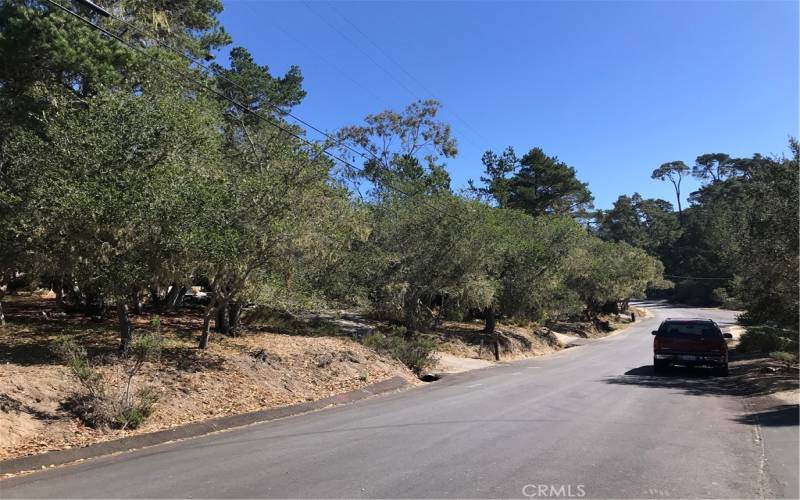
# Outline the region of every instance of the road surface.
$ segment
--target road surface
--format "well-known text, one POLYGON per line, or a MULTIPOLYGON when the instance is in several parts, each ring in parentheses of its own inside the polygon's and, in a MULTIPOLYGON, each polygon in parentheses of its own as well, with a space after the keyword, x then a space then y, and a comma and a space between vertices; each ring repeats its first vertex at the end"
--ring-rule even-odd
POLYGON ((0 482, 1 497, 206 497, 229 498, 272 497, 393 497, 584 497, 588 498, 695 497, 732 498, 769 496, 797 497, 797 425, 755 426, 741 400, 723 390, 721 381, 698 370, 678 370, 664 377, 652 374, 651 332, 664 317, 712 317, 724 327, 733 323, 732 312, 655 305, 653 316, 617 335, 551 355, 447 377, 435 383, 351 405, 40 472, 0 482))

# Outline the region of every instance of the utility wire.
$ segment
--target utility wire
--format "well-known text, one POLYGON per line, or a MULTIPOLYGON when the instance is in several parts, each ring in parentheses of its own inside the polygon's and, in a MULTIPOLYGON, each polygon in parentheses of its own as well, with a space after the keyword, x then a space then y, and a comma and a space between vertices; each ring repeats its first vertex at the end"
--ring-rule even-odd
MULTIPOLYGON (((202 68, 208 72, 213 72, 217 78, 226 82, 244 92, 248 92, 245 88, 216 71, 211 68, 202 61, 183 52, 175 48, 169 44, 159 39, 158 34, 138 26, 122 18, 106 12, 105 16, 122 23, 137 33, 151 36, 158 45, 172 52, 190 62, 202 68)), ((285 109, 266 100, 263 102, 277 112, 282 115, 288 116, 312 130, 322 135, 332 141, 338 141, 333 136, 285 109)), ((352 148, 346 144, 340 143, 341 146, 367 160, 363 153, 352 148)), ((130 46, 126 41, 120 40, 127 45, 130 46)), ((97 26, 93 23, 90 24, 97 26)))
MULTIPOLYGON (((308 2, 303 2, 304 6, 327 25, 330 28, 337 33, 351 45, 364 55, 371 62, 382 71, 391 79, 401 87, 410 95, 417 100, 421 100, 420 96, 412 89, 374 58, 349 36, 332 23, 325 17, 311 7, 308 2)), ((479 147, 471 138, 467 137, 472 143, 479 147)), ((428 92, 434 97, 432 92, 428 92)))
MULTIPOLYGON (((146 29, 136 25, 120 17, 116 16, 87 0, 78 0, 82 3, 90 4, 89 8, 97 10, 105 17, 108 17, 120 22, 137 33, 149 35, 157 44, 190 62, 202 68, 206 71, 214 74, 218 78, 226 82, 244 92, 248 92, 245 88, 209 67, 202 61, 187 54, 175 48, 169 44, 159 39, 159 35, 151 30, 146 29)), ((296 115, 268 101, 264 103, 281 114, 289 117, 322 135, 337 145, 342 147, 365 160, 371 160, 361 152, 351 147, 344 142, 317 127, 296 115)), ((372 158, 380 163, 384 160, 367 148, 363 148, 372 158)), ((377 98, 377 95, 367 89, 351 78, 351 80, 370 93, 377 98)), ((286 30, 279 26, 282 32, 288 36, 289 34, 286 30)), ((297 42, 296 38, 289 36, 297 42)))
MULTIPOLYGON (((439 100, 435 93, 417 78, 402 65, 390 54, 379 45, 353 22, 344 15, 341 11, 331 4, 327 4, 329 8, 333 11, 347 23, 383 55, 433 98, 439 100)), ((486 141, 486 138, 464 119, 452 108, 447 108, 451 114, 480 139, 486 141)))
MULTIPOLYGON (((209 92, 229 102, 238 108, 259 118, 285 133, 314 148, 319 148, 319 145, 244 105, 197 79, 183 72, 153 56, 140 47, 130 43, 118 35, 94 23, 89 19, 71 10, 54 0, 43 0, 87 25, 114 39, 133 50, 140 52, 151 61, 177 74, 209 92)), ((350 162, 322 148, 321 152, 332 159, 336 160, 347 167, 365 176, 364 170, 354 165, 350 162)), ((444 211, 423 200, 419 200, 422 204, 463 224, 465 221, 456 215, 444 211)), ((390 189, 408 197, 413 195, 384 181, 378 181, 390 189)), ((129 23, 116 17, 110 16, 136 29, 141 33, 142 31, 129 23)), ((282 109, 268 102, 270 107, 276 108, 286 115, 282 109)), ((347 148, 360 156, 366 158, 361 152, 347 148)), ((189 56, 182 54, 188 61, 193 59, 189 56)), ((169 48, 173 51, 177 50, 169 48)), ((380 160, 376 155, 376 159, 380 160)))

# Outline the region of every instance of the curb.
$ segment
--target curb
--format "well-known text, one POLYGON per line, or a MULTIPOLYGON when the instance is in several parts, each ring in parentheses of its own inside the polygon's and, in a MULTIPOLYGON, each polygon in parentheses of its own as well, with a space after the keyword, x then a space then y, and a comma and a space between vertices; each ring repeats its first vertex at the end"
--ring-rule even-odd
POLYGON ((267 409, 216 418, 159 431, 93 444, 86 447, 52 451, 34 455, 0 461, 0 474, 7 475, 36 470, 121 452, 153 446, 172 441, 196 437, 216 432, 287 417, 322 409, 326 407, 351 403, 380 394, 395 391, 406 387, 410 384, 402 377, 394 377, 357 390, 328 397, 323 399, 287 406, 267 409))

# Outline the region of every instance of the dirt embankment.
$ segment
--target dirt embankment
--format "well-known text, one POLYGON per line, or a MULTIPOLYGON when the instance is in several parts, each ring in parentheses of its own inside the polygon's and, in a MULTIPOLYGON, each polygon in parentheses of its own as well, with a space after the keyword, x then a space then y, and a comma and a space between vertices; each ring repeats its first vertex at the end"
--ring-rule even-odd
MULTIPOLYGON (((389 327, 384 323, 357 318, 349 322, 335 316, 292 319, 271 316, 266 321, 253 314, 237 338, 215 334, 207 351, 195 348, 202 321, 198 311, 187 310, 162 316, 158 330, 164 342, 159 358, 144 365, 133 386, 153 388, 158 397, 154 412, 139 429, 94 429, 81 422, 68 407, 69 399, 80 391, 80 385, 54 353, 53 342, 62 335, 69 336, 87 349, 92 366, 113 385, 120 385, 124 379, 116 354, 117 336, 113 322, 97 323, 81 315, 64 313, 51 298, 22 297, 6 302, 9 324, 0 330, 0 459, 36 454, 51 450, 78 447, 140 433, 150 432, 212 418, 324 398, 398 376, 417 383, 416 377, 398 361, 367 348, 354 340, 369 332, 389 327)), ((485 335, 480 322, 445 322, 430 334, 439 346, 440 372, 458 372, 494 364, 494 338, 498 339, 502 361, 506 361, 551 353, 567 347, 571 339, 606 335, 585 323, 557 324, 546 327, 497 324, 497 337, 485 335)), ((132 317, 135 331, 152 331, 151 314, 132 317)), ((612 329, 629 322, 628 317, 608 318, 612 329)))
MULTIPOLYGON (((241 336, 233 338, 216 335, 206 351, 195 349, 200 318, 192 313, 162 317, 163 350, 158 361, 146 363, 135 382, 138 386, 152 386, 159 395, 155 410, 143 426, 135 430, 91 429, 70 414, 64 403, 78 390, 78 383, 52 353, 52 342, 61 335, 71 335, 88 349, 93 365, 110 380, 119 379, 119 366, 114 361, 116 335, 112 325, 100 325, 82 317, 62 314, 45 301, 8 303, 9 324, 0 328, 0 459, 86 445, 139 433, 154 431, 210 418, 319 399, 358 388, 396 376, 417 381, 410 371, 398 361, 384 357, 348 338, 332 336, 304 336, 245 330, 241 336)), ((135 317, 138 328, 147 328, 147 316, 135 317)))
MULTIPOLYGON (((483 322, 460 322, 446 321, 433 334, 439 345, 439 363, 436 371, 443 373, 451 373, 491 366, 495 361, 494 340, 498 340, 501 361, 509 361, 548 354, 571 346, 580 339, 603 337, 620 330, 633 322, 630 314, 605 317, 601 319, 609 325, 609 329, 599 329, 587 322, 563 322, 551 324, 547 326, 498 324, 496 328, 496 337, 483 333, 483 322)), ((649 313, 646 309, 630 308, 637 318, 641 319, 647 317, 649 313)))

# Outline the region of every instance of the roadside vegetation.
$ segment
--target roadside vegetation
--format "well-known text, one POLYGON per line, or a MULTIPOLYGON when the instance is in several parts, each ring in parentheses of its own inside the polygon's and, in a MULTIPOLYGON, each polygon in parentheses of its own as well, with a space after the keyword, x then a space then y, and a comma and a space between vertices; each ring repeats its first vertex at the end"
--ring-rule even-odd
POLYGON ((704 182, 702 187, 689 195, 690 205, 675 212, 670 202, 658 199, 644 199, 638 194, 620 196, 612 208, 599 214, 598 234, 603 240, 625 242, 643 249, 663 262, 665 277, 676 285, 672 288, 651 294, 691 305, 721 306, 744 311, 739 320, 747 329, 738 348, 746 352, 776 353, 782 359, 798 358, 798 254, 798 183, 800 144, 794 139, 789 140, 790 157, 754 155, 746 158, 735 158, 723 153, 700 155, 691 167, 680 161, 663 164, 653 172, 653 177, 673 184, 679 202, 681 180, 691 175, 704 182))
MULTIPOLYGON (((792 142, 793 158, 699 158, 694 174, 710 180, 677 214, 669 202, 622 196, 611 211, 594 212, 589 187, 578 179, 574 168, 535 146, 519 158, 512 148, 483 155, 484 175, 462 191, 452 189, 446 163, 459 151, 449 125, 436 118, 441 104, 431 99, 365 116, 364 121, 324 135, 301 128, 289 112, 307 96, 299 67, 277 76, 231 40, 217 20, 223 4, 210 0, 163 12, 161 2, 143 1, 113 9, 114 17, 101 17, 77 4, 69 6, 134 47, 127 47, 53 6, 31 2, 0 3, 0 299, 3 348, 20 369, 13 379, 23 383, 25 364, 50 364, 54 353, 69 370, 73 388, 67 408, 87 426, 122 431, 145 426, 167 391, 174 402, 193 387, 194 370, 244 378, 286 373, 324 379, 325 390, 304 392, 285 379, 245 395, 227 383, 207 386, 247 402, 231 404, 235 411, 294 401, 404 373, 396 359, 421 376, 435 363, 438 334, 468 322, 463 339, 499 360, 514 342, 535 342, 526 334, 514 336, 513 324, 532 328, 578 322, 592 332, 608 332, 631 298, 668 292, 681 301, 742 303, 750 320, 797 331, 797 144, 792 142), (298 319, 307 311, 354 310, 381 324, 374 332, 350 336, 325 358, 318 351, 339 329, 298 319), (170 366, 178 370, 166 390, 157 375, 170 366), (292 358, 274 352, 268 342, 291 344, 292 358), (313 336, 325 337, 318 345, 292 350, 313 336), (29 298, 51 297, 31 313, 29 298), (240 368, 254 359, 261 363, 256 371, 240 368), (230 57, 213 59, 219 49, 230 57)), ((689 171, 674 161, 653 176, 673 180, 689 171)), ((784 353, 791 345, 778 342, 767 349, 784 353)), ((542 333, 545 345, 557 337, 542 333)))

